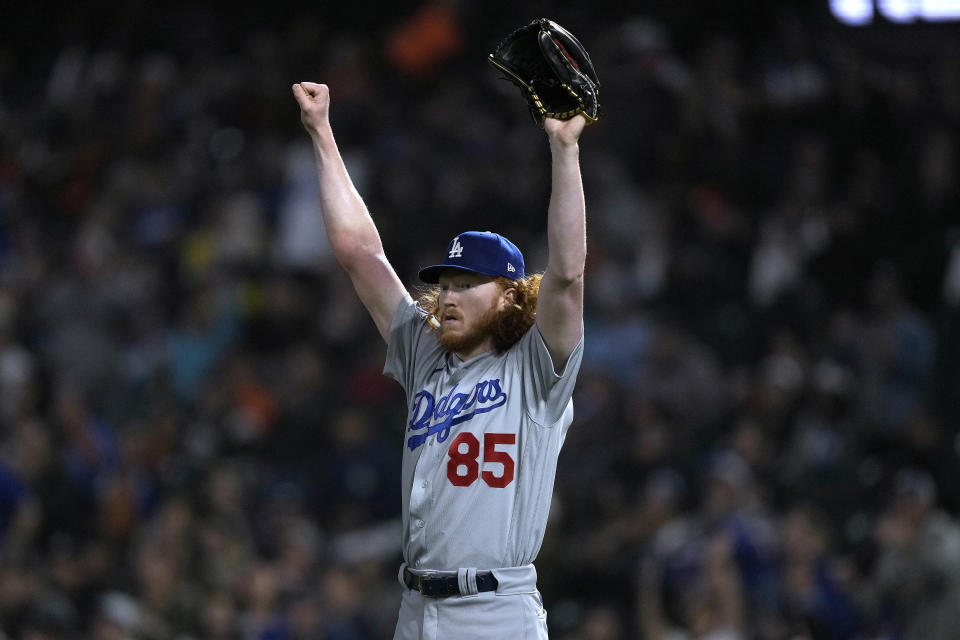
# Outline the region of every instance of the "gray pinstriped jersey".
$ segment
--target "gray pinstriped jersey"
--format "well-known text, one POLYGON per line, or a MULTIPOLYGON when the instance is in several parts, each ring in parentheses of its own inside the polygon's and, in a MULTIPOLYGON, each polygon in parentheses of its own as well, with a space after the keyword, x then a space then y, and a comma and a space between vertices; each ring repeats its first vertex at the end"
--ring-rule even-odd
POLYGON ((552 495, 557 459, 573 416, 572 394, 582 357, 583 339, 568 359, 562 375, 557 375, 539 330, 534 326, 505 353, 488 352, 464 362, 440 346, 436 333, 428 333, 424 311, 407 297, 400 304, 392 320, 384 373, 400 382, 407 396, 408 410, 404 438, 402 472, 403 555, 410 568, 442 571, 468 567, 487 569, 532 564, 542 542, 552 495))

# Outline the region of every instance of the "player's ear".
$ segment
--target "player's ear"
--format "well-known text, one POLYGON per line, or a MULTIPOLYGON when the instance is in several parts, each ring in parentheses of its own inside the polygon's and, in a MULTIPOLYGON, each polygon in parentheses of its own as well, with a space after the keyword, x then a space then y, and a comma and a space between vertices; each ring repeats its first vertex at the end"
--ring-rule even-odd
POLYGON ((502 301, 505 306, 511 306, 516 305, 517 295, 517 291, 515 287, 508 287, 503 291, 502 296, 502 301))

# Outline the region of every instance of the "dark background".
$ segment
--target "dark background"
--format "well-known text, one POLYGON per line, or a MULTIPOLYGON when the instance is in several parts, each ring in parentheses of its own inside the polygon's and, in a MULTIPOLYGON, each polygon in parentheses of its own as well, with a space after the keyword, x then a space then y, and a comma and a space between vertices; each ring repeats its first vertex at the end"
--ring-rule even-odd
POLYGON ((313 159, 289 85, 305 79, 330 84, 334 132, 355 182, 378 224, 389 258, 406 283, 458 232, 471 228, 500 230, 524 249, 531 270, 543 269, 550 152, 514 88, 483 61, 499 39, 530 19, 547 15, 574 32, 589 49, 600 77, 604 115, 581 139, 589 234, 585 358, 575 398, 576 417, 560 459, 550 525, 537 563, 552 636, 562 640, 620 638, 952 638, 960 610, 958 435, 960 376, 960 24, 842 26, 821 2, 613 3, 278 3, 249 6, 132 2, 98 4, 38 2, 6 7, 0 26, 0 628, 9 638, 390 638, 399 601, 399 475, 403 396, 380 372, 385 348, 330 253, 317 219, 313 159))

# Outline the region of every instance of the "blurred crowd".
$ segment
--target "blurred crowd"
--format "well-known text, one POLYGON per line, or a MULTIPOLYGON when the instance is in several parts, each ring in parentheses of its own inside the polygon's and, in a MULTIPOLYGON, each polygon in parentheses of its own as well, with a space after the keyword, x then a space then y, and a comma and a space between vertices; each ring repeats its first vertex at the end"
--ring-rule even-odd
POLYGON ((390 259, 406 283, 460 230, 500 230, 524 249, 531 269, 543 269, 550 151, 514 89, 483 61, 500 36, 543 13, 573 30, 590 50, 600 76, 604 116, 581 140, 589 229, 585 359, 575 397, 575 419, 560 458, 550 525, 537 563, 552 635, 559 640, 954 639, 960 617, 960 25, 841 27, 806 3, 737 3, 700 10, 657 1, 639 10, 439 1, 382 6, 361 2, 307 15, 280 6, 242 9, 124 2, 109 8, 59 7, 54 19, 24 3, 7 16, 0 41, 0 635, 8 638, 354 640, 390 638, 399 602, 399 486, 404 400, 398 385, 380 375, 385 348, 326 244, 319 218, 312 153, 289 88, 302 79, 330 84, 334 130, 353 179, 377 222, 390 259))

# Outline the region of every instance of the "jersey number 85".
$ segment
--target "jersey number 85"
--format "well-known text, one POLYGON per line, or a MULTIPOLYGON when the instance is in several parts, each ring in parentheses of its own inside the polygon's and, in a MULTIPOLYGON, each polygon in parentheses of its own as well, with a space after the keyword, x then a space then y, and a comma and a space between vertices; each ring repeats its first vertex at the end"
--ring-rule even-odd
POLYGON ((480 453, 480 443, 476 436, 469 432, 462 432, 451 443, 448 454, 447 477, 454 486, 470 486, 480 476, 488 486, 495 488, 504 488, 513 481, 515 469, 515 462, 507 452, 496 450, 497 445, 514 445, 516 441, 516 433, 484 433, 483 463, 497 463, 502 465, 502 475, 496 475, 489 470, 480 471, 480 464, 478 460, 480 453))

